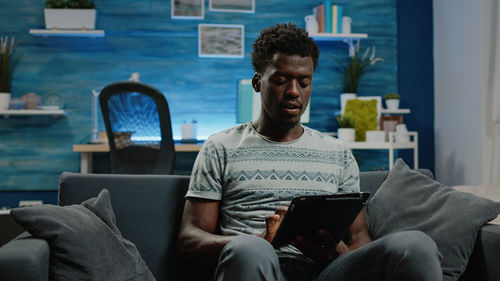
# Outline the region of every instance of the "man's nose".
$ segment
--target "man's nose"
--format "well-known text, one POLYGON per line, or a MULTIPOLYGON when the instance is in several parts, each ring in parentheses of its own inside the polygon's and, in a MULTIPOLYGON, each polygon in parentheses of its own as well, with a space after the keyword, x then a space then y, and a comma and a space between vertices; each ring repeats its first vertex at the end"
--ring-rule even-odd
POLYGON ((300 87, 299 82, 295 79, 291 79, 288 84, 288 86, 285 93, 288 98, 295 98, 299 97, 300 93, 300 87))

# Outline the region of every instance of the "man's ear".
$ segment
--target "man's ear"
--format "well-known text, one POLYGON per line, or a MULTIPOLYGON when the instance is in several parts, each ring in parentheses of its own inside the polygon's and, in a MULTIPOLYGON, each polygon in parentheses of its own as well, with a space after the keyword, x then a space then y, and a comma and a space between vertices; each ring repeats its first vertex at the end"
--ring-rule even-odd
POLYGON ((252 85, 254 89, 255 92, 260 92, 261 86, 261 75, 257 73, 255 73, 252 79, 252 85))

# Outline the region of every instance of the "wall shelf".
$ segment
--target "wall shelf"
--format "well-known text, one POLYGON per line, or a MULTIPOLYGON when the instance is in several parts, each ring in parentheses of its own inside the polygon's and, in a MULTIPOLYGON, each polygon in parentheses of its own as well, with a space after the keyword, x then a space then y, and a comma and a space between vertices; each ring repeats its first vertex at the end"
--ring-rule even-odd
POLYGON ((34 36, 49 37, 103 37, 106 35, 105 34, 104 30, 71 30, 49 29, 31 29, 30 28, 29 33, 34 36))
POLYGON ((7 118, 11 116, 47 116, 58 117, 66 115, 65 111, 60 109, 61 110, 51 110, 29 109, 13 109, 11 110, 0 110, 0 116, 7 118))
POLYGON ((313 33, 315 34, 310 34, 310 37, 317 41, 342 41, 348 44, 349 46, 349 56, 354 56, 355 49, 354 42, 359 40, 362 39, 368 38, 368 34, 364 33, 351 33, 347 34, 337 33, 313 33))
POLYGON ((387 115, 394 114, 410 114, 410 109, 407 109, 402 108, 394 110, 386 109, 382 109, 381 114, 387 115))
POLYGON ((365 33, 351 33, 347 34, 337 33, 312 33, 314 34, 310 34, 310 37, 318 41, 332 41, 353 40, 358 40, 366 38, 369 36, 365 33))

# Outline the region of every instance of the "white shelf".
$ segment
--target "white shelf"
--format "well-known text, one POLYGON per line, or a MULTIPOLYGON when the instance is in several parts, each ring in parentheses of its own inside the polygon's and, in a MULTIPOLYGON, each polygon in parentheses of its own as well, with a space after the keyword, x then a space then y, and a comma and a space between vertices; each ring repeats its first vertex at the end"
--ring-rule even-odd
POLYGON ((386 115, 393 114, 408 114, 410 113, 410 109, 406 109, 402 108, 401 109, 393 110, 386 109, 382 109, 381 114, 388 114, 386 115))
POLYGON ((347 34, 337 33, 336 34, 332 33, 314 33, 308 35, 315 40, 320 41, 332 41, 353 40, 357 40, 361 39, 368 38, 368 35, 365 33, 351 33, 347 34))
POLYGON ((317 41, 342 41, 348 44, 349 48, 349 55, 350 57, 354 56, 355 50, 355 48, 354 41, 358 41, 361 39, 368 38, 368 35, 364 33, 351 33, 347 34, 337 33, 316 33, 308 35, 312 38, 317 41))
POLYGON ((51 36, 56 37, 102 37, 106 36, 104 30, 71 30, 49 29, 31 29, 30 28, 29 33, 34 36, 40 36, 47 37, 51 36))
POLYGON ((17 109, 12 110, 0 110, 0 116, 6 117, 13 116, 55 116, 53 117, 63 116, 66 114, 64 110, 50 110, 30 109, 17 109))
POLYGON ((406 143, 392 142, 346 142, 345 145, 350 148, 353 149, 411 149, 415 147, 415 143, 411 141, 406 143))

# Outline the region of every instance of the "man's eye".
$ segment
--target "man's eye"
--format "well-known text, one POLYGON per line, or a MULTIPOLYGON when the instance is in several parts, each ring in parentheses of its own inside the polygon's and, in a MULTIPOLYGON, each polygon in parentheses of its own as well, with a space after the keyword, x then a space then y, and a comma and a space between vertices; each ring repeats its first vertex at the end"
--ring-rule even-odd
POLYGON ((277 85, 282 85, 286 83, 286 80, 284 79, 277 79, 273 82, 277 85))
POLYGON ((308 80, 304 80, 300 82, 300 86, 304 88, 308 87, 310 85, 310 81, 308 80))

